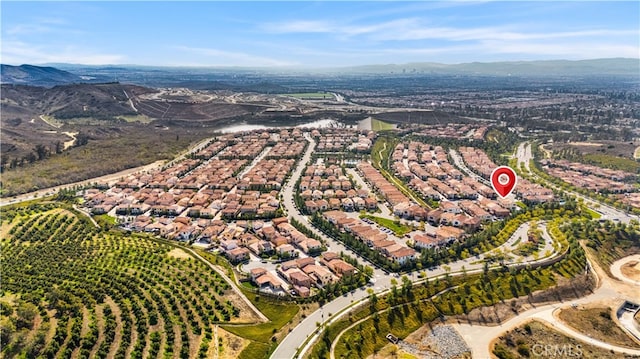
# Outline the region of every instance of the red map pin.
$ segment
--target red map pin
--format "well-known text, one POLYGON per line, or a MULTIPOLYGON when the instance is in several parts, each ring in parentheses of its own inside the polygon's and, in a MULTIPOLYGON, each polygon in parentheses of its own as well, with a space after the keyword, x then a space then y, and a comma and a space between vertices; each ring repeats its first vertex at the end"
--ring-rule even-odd
POLYGON ((491 175, 491 182, 493 187, 497 194, 504 198, 508 196, 512 192, 516 185, 517 181, 516 174, 514 170, 507 166, 502 166, 495 168, 491 175))

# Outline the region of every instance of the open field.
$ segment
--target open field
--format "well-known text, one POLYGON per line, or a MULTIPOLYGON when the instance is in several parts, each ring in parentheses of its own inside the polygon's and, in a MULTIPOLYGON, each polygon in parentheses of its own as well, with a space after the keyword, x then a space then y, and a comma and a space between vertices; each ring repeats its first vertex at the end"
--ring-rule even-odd
POLYGON ((611 308, 607 307, 593 307, 589 308, 572 308, 564 309, 558 313, 558 317, 568 325, 576 330, 593 338, 612 344, 626 347, 635 348, 639 347, 621 328, 617 326, 611 316, 613 312, 611 308))
POLYGON ((197 141, 212 136, 214 129, 194 129, 177 127, 169 129, 159 128, 154 126, 138 124, 121 125, 119 128, 91 129, 87 127, 79 127, 79 132, 88 134, 89 138, 87 145, 71 148, 60 154, 55 154, 43 160, 5 171, 2 175, 2 196, 6 197, 63 184, 77 182, 82 180, 116 172, 126 169, 145 165, 160 160, 170 159, 197 141))
POLYGON ((373 131, 379 131, 390 130, 396 128, 396 125, 376 119, 371 119, 371 126, 373 131))
POLYGON ((629 358, 632 356, 626 356, 584 343, 575 339, 568 337, 537 321, 533 321, 529 323, 507 332, 494 341, 492 351, 495 356, 501 359, 518 358, 535 356, 542 357, 540 353, 548 347, 550 351, 545 355, 548 357, 573 357, 597 359, 610 359, 629 358), (554 352, 557 347, 557 351, 564 350, 563 354, 557 354, 560 352, 554 352))
POLYGON ((250 323, 258 320, 243 301, 222 278, 205 264, 169 243, 148 236, 96 229, 87 218, 69 209, 62 210, 58 203, 3 208, 2 227, 11 228, 3 234, 0 244, 3 260, 2 306, 9 308, 1 322, 3 338, 3 357, 103 357, 150 357, 183 358, 207 357, 218 344, 212 340, 216 323, 250 323))
POLYGON ((601 214, 595 211, 585 207, 585 211, 590 215, 592 219, 596 219, 596 220, 601 218, 602 216, 601 214))
POLYGON ((621 157, 629 159, 633 159, 634 153, 640 144, 636 142, 604 141, 593 141, 589 142, 579 142, 559 143, 555 143, 552 145, 546 147, 551 150, 559 150, 572 148, 583 154, 591 154, 602 153, 617 157, 621 157))
POLYGON ((281 94, 284 96, 288 96, 300 99, 311 100, 335 100, 335 96, 333 94, 324 92, 311 92, 309 93, 301 93, 281 94))
MULTIPOLYGON (((266 323, 251 325, 232 326, 228 325, 223 327, 227 332, 248 340, 249 344, 243 349, 238 358, 254 359, 261 358, 265 358, 275 349, 278 339, 277 335, 296 315, 300 309, 296 304, 279 303, 258 297, 251 300, 254 304, 270 321, 266 323)), ((251 299, 256 294, 247 293, 251 299)))

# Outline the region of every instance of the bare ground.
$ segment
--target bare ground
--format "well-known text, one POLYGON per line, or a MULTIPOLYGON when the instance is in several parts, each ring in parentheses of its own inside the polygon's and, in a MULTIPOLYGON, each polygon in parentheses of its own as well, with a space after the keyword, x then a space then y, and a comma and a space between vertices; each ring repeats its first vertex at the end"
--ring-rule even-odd
POLYGON ((174 249, 167 253, 167 255, 173 258, 184 259, 191 259, 192 257, 187 253, 183 250, 179 248, 174 248, 174 249))
POLYGON ((97 324, 98 330, 98 336, 95 344, 91 351, 90 358, 94 358, 97 351, 104 340, 104 324, 103 305, 97 305, 95 309, 95 316, 97 324))
POLYGON ((122 340, 123 330, 122 331, 123 326, 122 317, 121 319, 122 314, 121 310, 117 304, 113 300, 113 299, 107 296, 104 300, 105 304, 110 306, 113 313, 116 319, 116 323, 115 334, 114 340, 110 347, 109 352, 106 359, 113 359, 119 347, 122 340))
POLYGON ((53 338, 54 337, 57 326, 58 321, 56 317, 55 318, 56 311, 54 310, 48 310, 47 313, 49 320, 50 326, 45 338, 45 347, 49 345, 49 344, 53 338))
POLYGON ((624 276, 636 281, 640 281, 640 262, 636 261, 632 261, 625 264, 621 267, 621 271, 624 276))
POLYGON ((222 348, 219 352, 219 359, 233 359, 237 358, 244 348, 250 344, 250 340, 239 337, 218 327, 218 337, 222 339, 222 348))
POLYGON ((570 308, 561 310, 558 315, 561 320, 574 329, 591 337, 602 341, 608 343, 631 348, 638 348, 639 346, 618 326, 612 318, 613 309, 610 307, 592 306, 581 308, 570 308))
POLYGON ((528 352, 530 357, 557 357, 568 358, 572 357, 590 359, 613 359, 632 358, 633 356, 613 352, 581 342, 582 341, 565 336, 543 323, 538 321, 532 321, 507 332, 492 341, 491 346, 492 353, 498 344, 515 358, 524 357, 524 355, 518 353, 519 347, 528 352), (547 346, 551 351, 546 353, 546 356, 540 354, 547 346), (553 352, 555 348, 565 350, 560 354, 553 352), (528 332, 526 328, 530 328, 528 332))

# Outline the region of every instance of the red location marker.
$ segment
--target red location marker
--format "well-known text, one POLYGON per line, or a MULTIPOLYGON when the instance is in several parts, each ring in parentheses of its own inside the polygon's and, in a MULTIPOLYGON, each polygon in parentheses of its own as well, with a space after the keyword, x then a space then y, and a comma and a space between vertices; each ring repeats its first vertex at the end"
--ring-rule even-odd
POLYGON ((493 187, 497 194, 504 198, 508 196, 512 192, 516 185, 517 179, 516 174, 514 170, 507 166, 502 166, 495 168, 491 175, 491 182, 493 187))

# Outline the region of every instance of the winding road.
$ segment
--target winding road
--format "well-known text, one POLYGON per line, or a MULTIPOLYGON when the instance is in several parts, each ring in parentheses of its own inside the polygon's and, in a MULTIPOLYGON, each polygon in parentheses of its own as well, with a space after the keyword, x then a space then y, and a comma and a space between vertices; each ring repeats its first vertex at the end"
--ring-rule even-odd
MULTIPOLYGON (((310 314, 287 335, 272 354, 270 358, 279 359, 285 359, 303 357, 305 353, 319 336, 321 327, 327 325, 343 316, 356 305, 365 304, 369 297, 369 293, 363 287, 337 298, 310 314)), ((310 142, 306 152, 283 189, 283 202, 289 218, 293 218, 326 241, 329 251, 346 253, 357 258, 361 264, 372 265, 364 259, 356 255, 340 243, 322 233, 313 226, 308 224, 308 220, 295 206, 293 198, 295 184, 298 180, 315 147, 315 143, 305 134, 306 139, 310 142)), ((513 235, 502 246, 481 255, 454 262, 447 265, 425 270, 426 277, 431 279, 448 274, 453 275, 463 274, 461 272, 473 273, 482 271, 485 256, 499 251, 505 252, 514 247, 514 243, 528 230, 528 222, 517 229, 513 235)), ((391 289, 391 282, 394 278, 399 282, 399 274, 389 274, 379 269, 374 269, 372 288, 377 295, 391 289)), ((549 250, 549 257, 537 259, 533 258, 524 258, 520 261, 515 260, 506 265, 518 265, 549 260, 559 254, 554 252, 551 238, 546 231, 546 227, 542 224, 543 237, 545 241, 545 247, 542 252, 549 250)), ((425 280, 417 271, 406 275, 414 284, 425 280)))
POLYGON ((640 349, 632 349, 613 345, 590 337, 575 330, 562 322, 556 315, 560 310, 569 308, 574 305, 580 305, 615 302, 620 303, 626 300, 637 301, 640 285, 614 282, 598 267, 594 267, 593 262, 587 257, 590 267, 599 279, 599 287, 592 294, 570 302, 545 305, 526 311, 497 326, 489 326, 462 324, 453 324, 454 328, 463 336, 471 349, 473 358, 491 358, 490 347, 492 341, 505 332, 513 329, 531 320, 539 320, 547 323, 556 330, 566 335, 595 346, 620 353, 640 356, 640 349))

